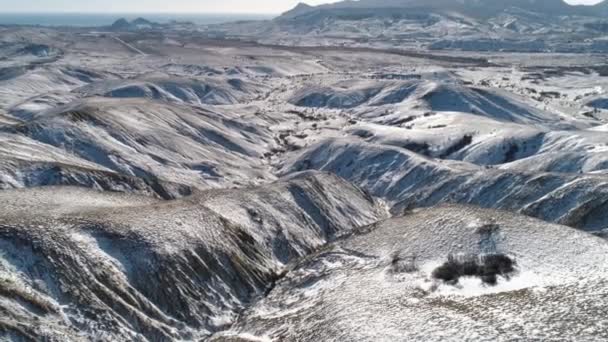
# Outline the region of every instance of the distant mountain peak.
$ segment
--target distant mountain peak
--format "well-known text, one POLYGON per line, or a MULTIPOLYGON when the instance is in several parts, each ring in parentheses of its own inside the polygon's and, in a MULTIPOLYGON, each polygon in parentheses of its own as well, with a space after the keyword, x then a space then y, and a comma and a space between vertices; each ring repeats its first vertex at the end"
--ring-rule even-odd
POLYGON ((150 28, 156 27, 160 25, 154 22, 153 22, 141 17, 139 17, 134 20, 130 22, 126 18, 121 18, 115 21, 110 27, 111 29, 116 30, 134 30, 150 28))
POLYGON ((117 20, 110 26, 113 28, 128 28, 130 24, 129 23, 125 18, 121 18, 117 20))
POLYGON ((298 3, 294 9, 308 9, 314 7, 303 2, 299 2, 301 3, 298 3))
POLYGON ((392 8, 405 10, 414 9, 418 12, 452 12, 465 14, 474 17, 490 17, 511 8, 518 8, 529 11, 552 15, 578 15, 601 16, 607 14, 605 10, 608 6, 608 0, 592 6, 571 5, 562 0, 356 0, 345 0, 338 2, 316 6, 301 3, 291 10, 282 14, 281 19, 292 19, 316 11, 329 11, 350 10, 354 9, 363 10, 383 9, 392 8))
POLYGON ((145 18, 139 17, 137 18, 130 23, 133 25, 152 25, 153 23, 145 18))
POLYGON ((281 15, 281 17, 285 17, 289 18, 290 17, 294 17, 305 13, 315 8, 315 7, 312 6, 302 2, 299 2, 293 9, 286 12, 281 15))

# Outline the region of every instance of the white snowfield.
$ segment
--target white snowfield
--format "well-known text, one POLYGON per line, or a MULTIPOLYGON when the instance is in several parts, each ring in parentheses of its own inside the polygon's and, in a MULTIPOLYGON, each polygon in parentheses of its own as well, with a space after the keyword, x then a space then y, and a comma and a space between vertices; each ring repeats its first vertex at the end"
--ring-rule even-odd
POLYGON ((0 26, 0 341, 607 341, 608 183, 608 64, 605 57, 606 3, 591 7, 572 7, 560 1, 360 0, 315 7, 302 5, 274 20, 207 25, 120 20, 105 29, 0 26))

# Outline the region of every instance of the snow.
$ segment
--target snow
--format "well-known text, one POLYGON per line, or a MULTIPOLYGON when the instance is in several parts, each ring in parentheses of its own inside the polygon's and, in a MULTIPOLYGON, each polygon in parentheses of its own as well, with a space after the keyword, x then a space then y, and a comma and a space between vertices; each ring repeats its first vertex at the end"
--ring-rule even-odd
POLYGON ((221 105, 241 103, 263 95, 267 90, 263 84, 251 83, 237 79, 208 79, 198 80, 194 79, 166 78, 145 78, 141 80, 122 80, 102 82, 86 86, 73 90, 85 96, 102 96, 118 98, 149 98, 171 102, 198 104, 199 105, 206 104, 221 105))
POLYGON ((53 150, 59 148, 78 158, 94 164, 99 168, 137 177, 152 173, 161 180, 201 188, 224 184, 226 178, 235 182, 259 179, 274 179, 263 170, 260 159, 267 146, 273 146, 272 136, 268 130, 231 118, 232 113, 169 105, 165 105, 141 99, 128 100, 100 99, 88 99, 41 113, 33 120, 20 127, 5 129, 9 132, 20 132, 42 149, 53 150), (243 170, 242 165, 249 165, 249 170, 243 170), (222 171, 220 165, 225 165, 228 169, 222 171), (204 169, 216 170, 210 173, 204 169))
POLYGON ((605 322, 600 313, 602 304, 595 302, 592 310, 586 312, 587 321, 571 320, 563 313, 581 310, 589 303, 603 300, 591 290, 605 282, 606 245, 603 240, 560 226, 503 212, 482 210, 472 207, 450 206, 417 211, 405 217, 391 219, 377 225, 368 233, 353 236, 335 244, 298 265, 267 297, 249 309, 230 333, 264 334, 275 340, 348 340, 375 341, 381 331, 381 340, 423 338, 430 341, 457 340, 539 338, 558 336, 563 339, 580 338, 578 332, 563 327, 575 325, 590 339, 600 339, 605 335, 594 327, 597 322, 605 322), (515 257, 519 273, 509 280, 502 279, 496 286, 481 285, 477 279, 462 279, 458 285, 436 284, 437 280, 430 279, 429 271, 451 252, 477 249, 478 236, 474 226, 489 222, 498 225, 501 239, 497 248, 515 257), (403 255, 415 254, 420 267, 413 273, 396 274, 387 271, 391 262, 384 257, 397 250, 403 255), (568 301, 571 306, 565 310, 561 300, 553 301, 556 297, 585 288, 590 301, 568 301), (582 274, 586 275, 585 282, 579 281, 582 274))
POLYGON ((601 105, 608 87, 604 55, 579 53, 601 47, 596 18, 588 16, 572 17, 539 16, 531 9, 511 8, 483 17, 434 10, 431 14, 389 10, 347 10, 344 17, 338 8, 291 18, 206 26, 170 24, 126 31, 0 26, 0 312, 0 339, 19 340, 33 336, 58 340, 378 341, 413 340, 605 340, 606 336, 606 223, 608 219, 608 112, 601 105), (434 279, 433 272, 449 260, 474 260, 477 274, 491 253, 500 253, 516 262, 514 272, 500 273, 494 286, 489 279, 462 275, 455 284, 434 279), (496 51, 428 51, 434 45, 490 50, 544 48, 578 53, 511 53, 496 51), (485 228, 498 226, 498 233, 482 234, 485 228))
POLYGON ((48 188, 1 191, 3 206, 0 222, 1 243, 4 251, 0 256, 0 278, 12 277, 19 290, 30 289, 32 296, 3 297, 3 307, 14 307, 20 299, 37 306, 42 301, 50 302, 51 314, 42 316, 22 308, 11 312, 5 319, 21 321, 26 329, 34 329, 43 321, 49 330, 40 336, 59 337, 76 321, 96 327, 83 334, 92 338, 97 331, 104 331, 110 339, 126 339, 131 334, 143 334, 145 339, 201 337, 230 325, 243 305, 263 293, 290 260, 302 256, 360 225, 367 225, 383 217, 383 211, 360 190, 331 175, 318 173, 300 175, 287 181, 260 188, 202 192, 188 199, 164 202, 130 195, 105 193, 77 188, 48 188), (256 221, 244 220, 240 212, 255 213, 256 221), (241 208, 242 203, 249 203, 249 208, 241 208))

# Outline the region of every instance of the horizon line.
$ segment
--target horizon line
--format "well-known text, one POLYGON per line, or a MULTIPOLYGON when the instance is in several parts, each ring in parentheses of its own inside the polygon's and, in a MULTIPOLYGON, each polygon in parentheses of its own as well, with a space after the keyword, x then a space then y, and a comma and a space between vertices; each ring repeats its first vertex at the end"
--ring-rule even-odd
POLYGON ((180 15, 249 15, 274 15, 284 13, 282 12, 207 12, 174 12, 152 11, 143 11, 139 12, 127 11, 122 12, 88 11, 2 11, 0 15, 15 14, 105 14, 109 15, 122 14, 151 14, 180 15))

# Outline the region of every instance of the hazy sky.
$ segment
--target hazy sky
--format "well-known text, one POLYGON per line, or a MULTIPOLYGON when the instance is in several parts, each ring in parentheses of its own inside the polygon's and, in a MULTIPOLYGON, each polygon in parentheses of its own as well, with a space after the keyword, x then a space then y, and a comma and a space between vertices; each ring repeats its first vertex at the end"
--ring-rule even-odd
MULTIPOLYGON (((98 0, 94 1, 88 0, 0 0, 0 13, 5 12, 135 12, 140 13, 145 12, 190 13, 194 12, 237 13, 279 13, 287 10, 295 6, 300 0, 98 0)), ((573 4, 592 4, 601 0, 566 0, 573 4)), ((307 0, 303 1, 312 5, 331 2, 331 0, 307 0)))

